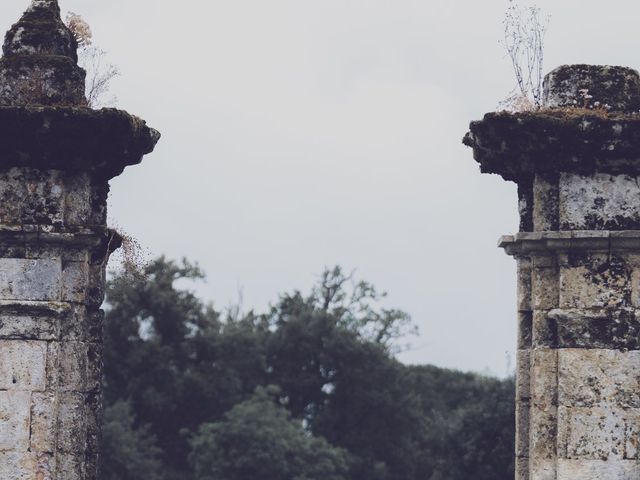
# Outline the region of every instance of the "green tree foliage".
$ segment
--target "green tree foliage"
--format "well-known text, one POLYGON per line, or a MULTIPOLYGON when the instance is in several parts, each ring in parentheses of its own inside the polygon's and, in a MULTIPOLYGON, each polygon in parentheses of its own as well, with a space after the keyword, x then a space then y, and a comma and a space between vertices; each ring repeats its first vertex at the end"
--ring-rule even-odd
POLYGON ((286 409, 276 404, 273 396, 279 389, 258 387, 254 396, 232 408, 221 421, 203 424, 191 441, 192 451, 190 458, 194 468, 195 477, 201 480, 241 480, 266 477, 270 480, 346 480, 348 473, 347 453, 331 445, 323 439, 307 434, 299 420, 293 420, 286 409))
MULTIPOLYGON (((112 423, 112 446, 121 431, 123 448, 108 447, 105 451, 106 463, 113 462, 123 472, 137 472, 138 465, 162 459, 164 480, 259 478, 302 480, 330 479, 359 480, 501 480, 513 477, 513 381, 504 381, 425 366, 404 366, 392 356, 399 341, 413 331, 409 317, 401 311, 383 308, 384 295, 366 282, 358 282, 338 268, 326 271, 308 296, 298 292, 283 295, 266 315, 216 312, 183 286, 203 277, 197 266, 159 259, 150 265, 143 276, 119 275, 109 283, 106 329, 105 387, 107 408, 131 408, 123 413, 123 424, 112 423), (144 446, 136 455, 126 454, 137 442, 144 446), (270 475, 256 473, 272 467, 270 475)), ((106 472, 100 480, 114 480, 106 472)))
POLYGON ((120 275, 111 280, 108 290, 108 308, 105 325, 105 395, 107 403, 129 400, 139 422, 150 426, 151 432, 157 437, 170 477, 182 480, 188 468, 187 459, 190 449, 185 433, 196 431, 202 423, 218 419, 234 405, 253 393, 257 386, 267 382, 264 348, 266 329, 250 316, 237 321, 221 322, 219 314, 206 306, 191 292, 177 287, 177 282, 203 279, 199 269, 185 261, 179 264, 161 258, 148 266, 144 276, 120 275))
POLYGON ((106 409, 104 416, 102 447, 103 458, 107 459, 101 466, 102 480, 138 480, 143 478, 147 480, 164 480, 163 465, 160 457, 163 452, 156 446, 156 438, 149 434, 147 427, 134 427, 135 421, 130 405, 126 402, 118 401, 106 409))

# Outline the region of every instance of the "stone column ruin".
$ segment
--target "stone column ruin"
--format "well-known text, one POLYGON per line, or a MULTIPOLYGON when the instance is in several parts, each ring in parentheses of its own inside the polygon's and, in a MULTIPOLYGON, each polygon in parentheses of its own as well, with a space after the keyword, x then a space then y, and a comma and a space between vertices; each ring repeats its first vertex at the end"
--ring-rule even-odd
POLYGON ((483 173, 494 173, 517 184, 519 193, 520 233, 502 238, 500 245, 518 261, 518 315, 516 480, 640 480, 640 78, 637 72, 627 68, 577 65, 560 67, 545 77, 544 108, 527 113, 488 113, 482 121, 473 122, 464 142, 472 148, 483 173))
POLYGON ((57 0, 33 0, 31 6, 6 35, 0 67, 0 480, 92 480, 96 479, 101 405, 102 333, 105 268, 110 253, 120 245, 120 237, 106 226, 106 208, 108 181, 152 151, 160 135, 138 118, 116 109, 93 110, 87 107, 84 89, 85 73, 77 64, 77 42, 60 18, 57 0))

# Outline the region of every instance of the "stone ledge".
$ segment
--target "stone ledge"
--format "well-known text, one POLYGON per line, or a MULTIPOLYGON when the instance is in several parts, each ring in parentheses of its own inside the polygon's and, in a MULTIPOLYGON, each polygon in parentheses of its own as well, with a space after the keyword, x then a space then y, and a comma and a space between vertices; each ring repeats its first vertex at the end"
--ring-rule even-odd
POLYGON ((462 142, 473 149, 475 160, 480 164, 481 172, 499 174, 506 180, 519 183, 528 182, 535 174, 570 172, 588 175, 597 172, 638 176, 640 172, 640 116, 636 114, 612 114, 605 116, 579 108, 563 108, 518 113, 500 112, 486 114, 483 120, 472 122, 469 130, 462 142))
POLYGON ((120 110, 112 109, 93 110, 85 107, 53 106, 51 107, 0 107, 0 168, 8 168, 22 166, 44 169, 56 169, 70 171, 86 171, 108 180, 122 173, 126 166, 137 164, 141 162, 143 155, 152 152, 161 135, 156 130, 149 128, 143 120, 120 110))
POLYGON ((506 253, 510 255, 522 255, 539 253, 576 250, 640 250, 640 230, 614 231, 599 231, 556 231, 522 232, 512 235, 507 235, 500 238, 498 246, 505 249, 506 253))
MULTIPOLYGON (((100 227, 64 228, 57 232, 45 225, 26 225, 22 226, 0 225, 0 257, 4 256, 15 258, 21 258, 33 256, 37 258, 42 257, 43 253, 38 253, 37 250, 45 250, 51 248, 63 248, 70 251, 74 249, 86 249, 106 255, 112 253, 122 245, 122 238, 117 232, 106 227, 100 227), (6 256, 3 252, 7 252, 6 256)), ((73 257, 72 253, 68 254, 73 257)))

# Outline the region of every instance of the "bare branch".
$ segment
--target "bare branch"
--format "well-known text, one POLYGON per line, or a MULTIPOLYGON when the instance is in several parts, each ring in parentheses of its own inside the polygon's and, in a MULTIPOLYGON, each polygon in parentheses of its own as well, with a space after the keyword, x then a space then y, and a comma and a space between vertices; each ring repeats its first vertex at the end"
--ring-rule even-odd
POLYGON ((544 41, 549 21, 549 16, 542 16, 542 10, 536 6, 524 7, 512 0, 505 13, 504 26, 504 38, 501 42, 511 62, 516 82, 516 87, 512 93, 502 104, 505 109, 519 111, 540 108, 542 102, 544 66, 544 41))
POLYGON ((115 104, 117 100, 114 96, 107 97, 112 80, 120 74, 118 68, 106 60, 107 52, 98 47, 93 44, 93 35, 89 24, 79 15, 70 11, 66 17, 66 24, 73 34, 78 44, 78 48, 79 65, 86 70, 87 74, 86 81, 86 96, 88 106, 92 108, 99 108, 115 104))

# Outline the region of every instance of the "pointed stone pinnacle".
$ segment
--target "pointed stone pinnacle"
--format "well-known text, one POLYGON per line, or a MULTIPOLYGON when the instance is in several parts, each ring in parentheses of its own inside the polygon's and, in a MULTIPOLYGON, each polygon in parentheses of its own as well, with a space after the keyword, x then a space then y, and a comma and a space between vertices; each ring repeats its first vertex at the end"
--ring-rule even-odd
POLYGON ((77 62, 77 44, 72 33, 65 25, 60 16, 60 10, 57 0, 33 0, 31 5, 16 24, 14 24, 6 35, 3 51, 6 56, 13 55, 33 54, 48 55, 58 55, 70 57, 77 62))
POLYGON ((3 49, 4 56, 0 61, 0 105, 70 105, 83 106, 87 104, 84 92, 85 72, 77 64, 77 41, 60 17, 60 9, 57 0, 32 0, 32 3, 20 19, 6 34, 3 49))

